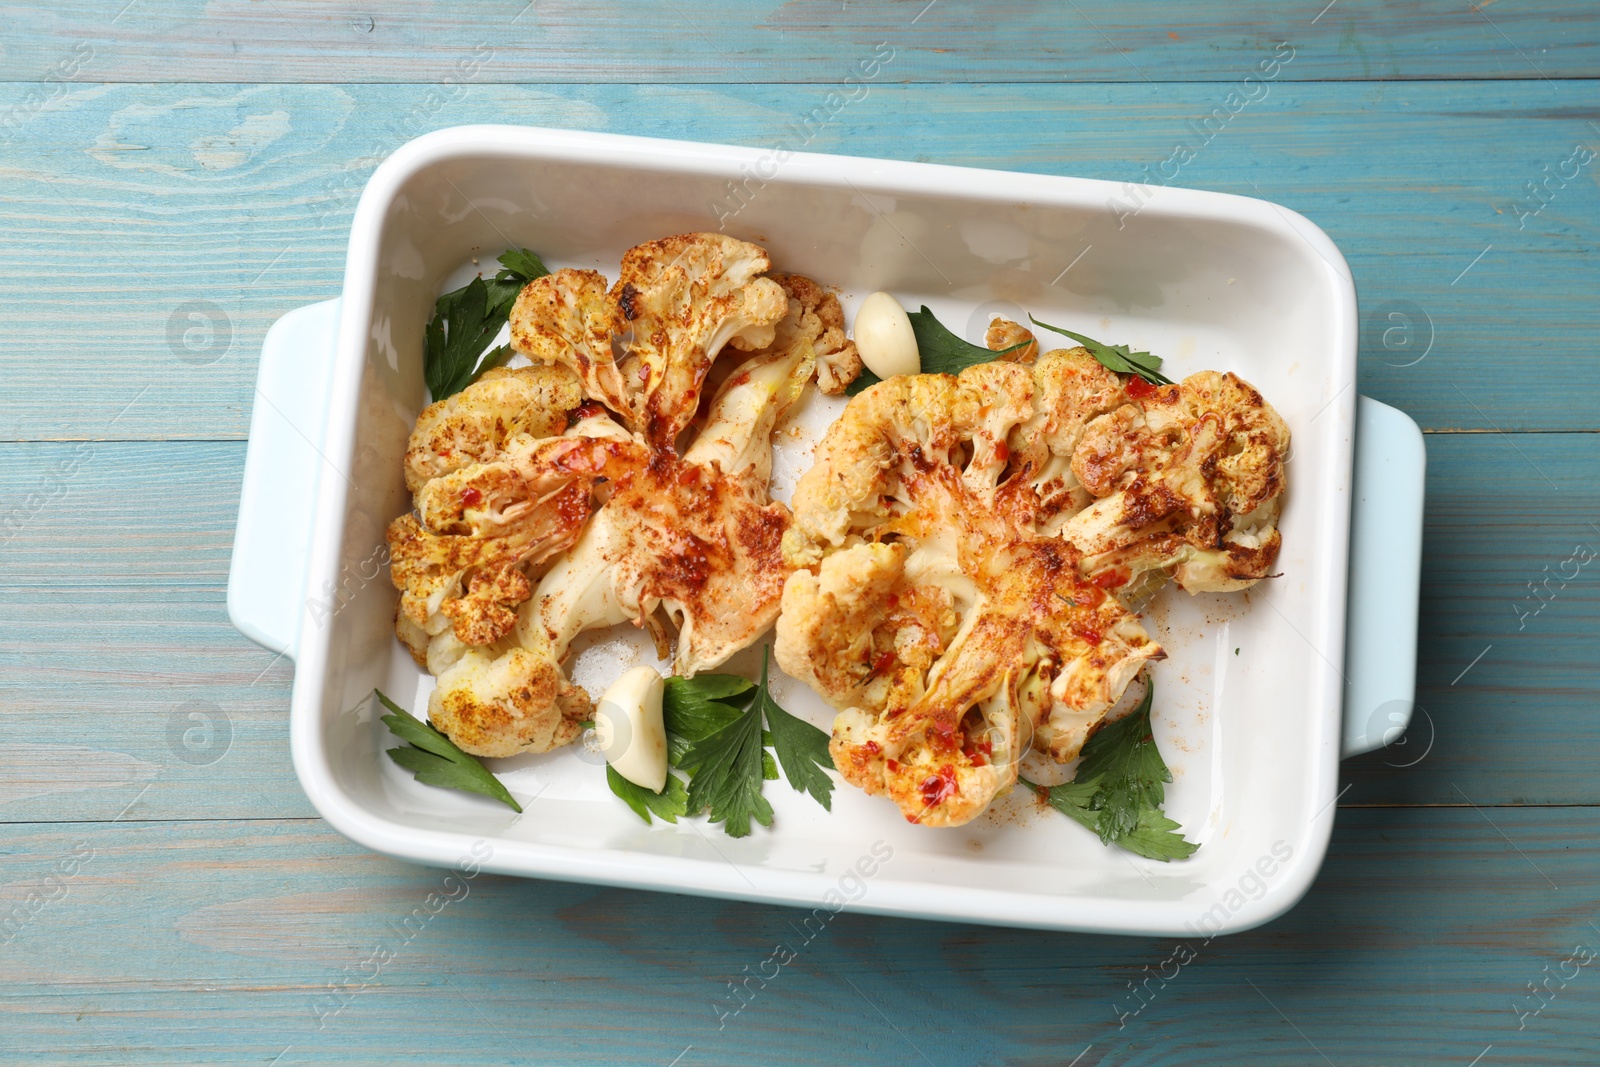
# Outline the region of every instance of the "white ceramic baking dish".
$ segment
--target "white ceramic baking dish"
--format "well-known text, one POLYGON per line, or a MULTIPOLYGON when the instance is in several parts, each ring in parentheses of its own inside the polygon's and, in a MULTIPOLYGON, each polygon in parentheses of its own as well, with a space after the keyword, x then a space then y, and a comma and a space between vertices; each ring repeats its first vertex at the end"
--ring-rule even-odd
MULTIPOLYGON (((1356 395, 1356 295, 1343 257, 1317 226, 1275 204, 1214 193, 1045 176, 516 127, 480 126, 438 131, 404 146, 374 172, 355 213, 342 298, 287 314, 264 343, 229 589, 230 617, 247 636, 296 660, 291 717, 294 766, 308 796, 334 828, 374 850, 436 866, 488 852, 484 867, 498 872, 791 904, 1030 927, 1141 934, 1236 931, 1278 916, 1306 892, 1322 860, 1335 812, 1337 760, 1378 746, 1404 728, 1413 693, 1423 460, 1421 435, 1405 415, 1356 395), (598 767, 572 750, 492 762, 527 811, 419 785, 381 754, 394 742, 376 720, 375 685, 420 713, 432 683, 395 641, 382 531, 409 506, 399 463, 412 421, 425 402, 420 340, 436 294, 509 246, 530 246, 553 266, 590 265, 613 277, 621 251, 643 239, 719 227, 768 247, 775 265, 839 287, 849 315, 863 295, 884 288, 975 338, 992 312, 1024 308, 1044 319, 1164 355, 1174 378, 1200 368, 1235 369, 1269 396, 1295 434, 1279 577, 1243 595, 1195 597, 1163 591, 1146 620, 1171 655, 1158 669, 1157 735, 1175 774, 1166 809, 1202 847, 1191 860, 1163 865, 1107 848, 1064 817, 1035 810, 1020 790, 968 827, 937 831, 905 824, 892 805, 841 785, 830 814, 780 781, 767 784, 777 822, 737 841, 697 819, 647 828, 608 792, 598 767)), ((781 439, 775 490, 784 499, 838 402, 814 400, 798 419, 802 440, 781 439)), ((577 658, 576 679, 597 688, 631 658, 655 659, 628 634, 596 641, 577 658)), ((787 707, 826 728, 831 713, 808 689, 791 683, 779 691, 787 707)))

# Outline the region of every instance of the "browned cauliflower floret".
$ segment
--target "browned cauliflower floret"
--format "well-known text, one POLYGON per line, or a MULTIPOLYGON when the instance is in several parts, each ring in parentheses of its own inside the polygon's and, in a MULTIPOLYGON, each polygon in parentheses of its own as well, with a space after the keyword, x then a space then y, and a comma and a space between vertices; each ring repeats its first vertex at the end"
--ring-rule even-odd
POLYGON ((775 326, 788 312, 788 296, 778 282, 760 276, 771 266, 764 248, 720 234, 700 232, 648 242, 626 252, 617 282, 606 292, 604 278, 595 271, 564 269, 537 279, 524 288, 511 311, 510 324, 513 348, 538 362, 563 364, 579 374, 590 397, 619 413, 625 425, 659 447, 670 449, 695 415, 706 373, 726 343, 746 352, 771 345, 775 326))
POLYGON ((779 325, 773 348, 783 348, 800 344, 809 345, 815 354, 817 385, 824 394, 839 395, 861 374, 863 366, 854 342, 847 339, 842 307, 836 297, 811 280, 800 275, 772 274, 772 278, 783 287, 789 298, 789 313, 779 325))
MULTIPOLYGON (((515 608, 532 593, 528 572, 575 542, 589 513, 591 493, 603 473, 591 460, 591 446, 579 437, 535 438, 522 431, 506 436, 506 427, 536 426, 548 430, 555 416, 564 427, 567 415, 507 410, 508 385, 517 377, 486 379, 422 412, 407 452, 407 473, 432 470, 442 472, 420 481, 413 496, 418 510, 394 520, 388 531, 392 578, 402 593, 399 613, 412 623, 410 646, 419 656, 417 629, 431 636, 451 625, 460 641, 485 645, 507 635, 515 621, 515 608), (454 424, 456 432, 440 433, 441 426, 454 424)), ((553 389, 542 394, 561 401, 578 399, 553 389)), ((552 367, 569 380, 571 373, 552 367)))
POLYGON ((1276 527, 1290 433, 1280 417, 1253 387, 1233 374, 1204 371, 1173 385, 1129 387, 1130 402, 1090 423, 1072 457, 1071 467, 1088 491, 1101 498, 1063 523, 1060 532, 1083 552, 1085 574, 1117 574, 1126 580, 1148 572, 1168 573, 1190 593, 1238 590, 1269 576, 1282 542, 1276 527))
POLYGON ((910 820, 933 826, 959 825, 975 817, 1016 779, 1016 764, 1031 735, 1054 724, 1055 755, 1068 759, 1144 663, 1163 655, 1132 614, 1079 573, 1079 552, 1039 529, 1070 476, 1065 459, 1085 421, 1121 402, 1119 383, 1067 355, 1029 365, 1001 361, 972 367, 957 377, 930 374, 894 378, 863 391, 828 431, 794 494, 795 524, 784 539, 784 554, 800 569, 786 582, 775 651, 783 670, 806 681, 840 709, 829 748, 843 777, 870 792, 887 794, 910 820))
POLYGON ((609 296, 599 274, 565 270, 525 286, 512 319, 518 347, 549 365, 493 373, 421 414, 405 462, 417 509, 390 526, 393 578, 402 593, 396 633, 438 680, 429 705, 429 719, 466 751, 486 757, 545 751, 576 739, 593 706, 587 693, 567 680, 563 667, 572 641, 581 631, 627 621, 649 628, 664 656, 669 652, 665 619, 677 624, 674 669, 685 676, 719 664, 760 635, 776 618, 788 567, 780 548, 791 514, 769 498, 772 428, 825 362, 835 375, 852 375, 837 299, 800 276, 755 277, 768 263, 763 249, 717 235, 689 235, 639 246, 624 259, 622 278, 609 296), (680 458, 674 446, 698 408, 710 363, 729 340, 752 354, 728 376, 707 407, 704 426, 680 458))
POLYGON ((495 368, 483 374, 469 397, 466 391, 429 406, 419 416, 408 443, 405 464, 407 490, 417 492, 427 481, 476 462, 486 462, 497 457, 508 439, 521 433, 536 439, 558 435, 566 428, 568 413, 579 406, 582 399, 580 381, 568 370, 559 366, 532 366, 515 369, 495 368))

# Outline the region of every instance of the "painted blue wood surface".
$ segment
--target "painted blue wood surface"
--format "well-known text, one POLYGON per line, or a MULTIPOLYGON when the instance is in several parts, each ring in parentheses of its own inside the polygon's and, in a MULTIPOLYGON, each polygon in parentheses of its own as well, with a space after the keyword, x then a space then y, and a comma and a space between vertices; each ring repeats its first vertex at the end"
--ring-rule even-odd
POLYGON ((1580 542, 1600 548, 1597 167, 1528 195, 1581 144, 1600 148, 1600 12, 1590 2, 1283 5, 936 4, 515 2, 469 9, 407 1, 370 11, 289 0, 74 0, 7 11, 0 64, 0 547, 0 1063, 1010 1064, 1584 1064, 1600 1062, 1600 972, 1571 963, 1577 946, 1600 951, 1600 791, 1594 772, 1600 610, 1595 574, 1542 584, 1580 542), (1182 183, 1275 199, 1310 215, 1346 250, 1374 328, 1362 338, 1362 390, 1411 412, 1431 432, 1418 721, 1405 746, 1348 763, 1334 844, 1308 900, 1267 928, 1204 945, 1172 976, 1172 942, 1029 933, 843 915, 747 1007, 718 1027, 726 983, 794 933, 790 910, 487 876, 413 934, 403 924, 444 875, 364 853, 315 819, 292 776, 284 717, 292 669, 229 628, 222 597, 259 339, 277 314, 338 291, 349 212, 371 166, 412 135, 461 122, 510 121, 762 145, 817 100, 853 48, 894 40, 891 74, 817 137, 813 149, 1135 181, 1278 40, 1297 49, 1266 97, 1238 114, 1182 174, 1182 183), (212 718, 211 748, 182 760, 169 732, 195 708, 212 718), (209 334, 173 314, 199 300, 221 312, 209 334), (361 968, 381 944, 397 954, 370 979, 361 968), (1413 332, 1384 336, 1397 309, 1413 332))
POLYGON ((1461 1067, 1492 1045, 1490 1063, 1568 1067, 1593 1063, 1600 963, 1562 968, 1577 945, 1600 953, 1593 888, 1600 823, 1594 808, 1494 808, 1494 830, 1479 811, 1463 807, 1360 809, 1342 812, 1320 880, 1297 909, 1269 927, 1227 938, 1113 938, 1006 930, 842 914, 808 943, 796 928, 804 911, 483 875, 447 886, 446 875, 362 852, 316 821, 18 824, 7 827, 8 900, 73 857, 91 853, 5 947, 7 987, 0 1001, 0 1053, 13 1063, 341 1063, 669 1065, 710 1064, 971 1064, 1046 1067, 1089 1064, 1278 1067, 1321 1063, 1461 1067), (730 1018, 727 984, 759 966, 780 941, 798 956, 730 1018), (457 898, 425 919, 412 917, 432 892, 457 898), (1552 978, 1541 1004, 1525 987, 1565 971, 1567 986, 1552 978))
POLYGON ((1449 0, 1312 0, 1306 3, 1242 0, 1220 6, 1171 0, 974 3, 970 0, 666 0, 622 6, 605 0, 506 0, 472 5, 403 0, 367 7, 307 0, 68 0, 50 5, 17 5, 7 11, 6 79, 30 81, 80 56, 74 72, 85 80, 117 82, 396 82, 462 80, 540 84, 558 82, 824 83, 841 79, 855 55, 883 41, 896 50, 893 81, 1080 82, 1238 81, 1277 42, 1290 41, 1304 54, 1288 78, 1321 80, 1527 78, 1534 69, 1551 78, 1591 77, 1600 59, 1600 14, 1585 0, 1467 5, 1449 0))

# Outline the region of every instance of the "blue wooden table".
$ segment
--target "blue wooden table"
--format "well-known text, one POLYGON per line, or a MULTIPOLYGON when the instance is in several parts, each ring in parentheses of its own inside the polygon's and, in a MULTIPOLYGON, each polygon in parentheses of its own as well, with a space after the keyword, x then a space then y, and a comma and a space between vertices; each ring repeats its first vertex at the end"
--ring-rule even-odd
POLYGON ((1600 307, 1600 11, 1592 0, 1457 0, 1176 3, 764 0, 514 0, 467 6, 404 0, 366 9, 337 0, 61 0, 6 9, 0 41, 0 590, 0 1062, 38 1064, 577 1063, 1451 1065, 1600 1064, 1600 852, 1599 569, 1586 562, 1600 547, 1600 307), (1363 305, 1361 391, 1410 412, 1430 435, 1418 718, 1403 746, 1346 764, 1334 841, 1315 889, 1291 914, 1257 931, 1202 943, 1173 977, 1173 940, 1053 935, 843 915, 741 1013, 718 1024, 725 986, 792 933, 787 909, 486 876, 424 925, 401 926, 442 875, 363 852, 315 818, 290 769, 285 718, 292 670, 229 627, 223 593, 260 341, 277 315, 338 292, 348 220, 367 173, 398 144, 435 127, 492 120, 765 145, 821 104, 861 55, 892 50, 879 78, 816 132, 813 150, 1139 181, 1201 127, 1211 132, 1178 181, 1287 203, 1327 229, 1351 261, 1363 305), (1240 106, 1242 80, 1275 55, 1279 69, 1240 106))

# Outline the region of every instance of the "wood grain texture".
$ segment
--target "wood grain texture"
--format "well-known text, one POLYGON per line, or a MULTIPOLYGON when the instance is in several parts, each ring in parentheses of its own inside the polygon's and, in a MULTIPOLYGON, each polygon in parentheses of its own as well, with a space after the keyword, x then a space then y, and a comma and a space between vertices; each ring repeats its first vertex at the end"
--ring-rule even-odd
MULTIPOLYGON (((503 121, 764 145, 810 102, 808 87, 572 86, 466 86, 453 98, 427 86, 101 86, 71 90, 15 130, 0 169, 0 275, 17 303, 0 344, 0 440, 65 438, 242 438, 247 431, 257 354, 266 327, 287 309, 337 294, 350 216, 369 169, 397 145, 426 130, 468 122, 503 121), (39 362, 66 344, 84 375, 40 375, 39 362)), ((1600 366, 1592 359, 1600 262, 1591 254, 1600 199, 1592 163, 1535 217, 1518 218, 1523 184, 1559 166, 1577 142, 1600 144, 1584 116, 1600 116, 1600 84, 1275 85, 1265 99, 1241 112, 1178 175, 1181 184, 1269 198, 1305 213, 1328 231, 1350 259, 1367 319, 1360 369, 1362 391, 1410 412, 1425 428, 1600 429, 1600 366), (1519 369, 1516 389, 1499 387, 1507 361, 1519 369)), ((814 150, 1132 181, 1160 162, 1225 95, 1217 85, 877 86, 819 133, 814 150)), ((0 85, 0 113, 29 89, 0 85)))
POLYGON ((92 443, 0 446, 0 597, 6 605, 7 637, 0 647, 0 822, 23 818, 108 819, 126 811, 125 818, 280 818, 313 814, 292 773, 287 741, 287 713, 292 663, 250 643, 231 626, 225 610, 226 583, 244 454, 241 444, 92 443))
POLYGON ((10 826, 0 865, 0 908, 26 910, 0 951, 8 981, 0 1012, 6 1058, 35 1064, 326 1063, 699 1065, 741 1063, 1054 1065, 1234 1065, 1345 1064, 1465 1065, 1492 1043, 1494 1062, 1568 1067, 1600 1058, 1600 964, 1564 968, 1570 979, 1535 1017, 1525 984, 1562 971, 1575 946, 1600 949, 1594 893, 1600 814, 1590 808, 1495 811, 1500 837, 1471 809, 1375 809, 1341 812, 1321 878, 1298 908, 1266 928, 1222 939, 1184 938, 1186 964, 1169 963, 1179 939, 1107 938, 885 919, 844 911, 807 944, 795 910, 420 868, 365 853, 314 821, 10 826), (730 979, 756 972, 780 941, 798 953, 739 1013, 718 1021, 730 979), (1151 976, 1143 1009, 1129 988, 1151 976))
MULTIPOLYGON (((224 602, 243 443, 99 443, 0 445, 0 521, 12 515, 15 532, 0 554, 0 584, 13 626, 0 651, 0 755, 0 821, 110 818, 139 796, 127 818, 278 818, 311 813, 288 764, 287 709, 291 664, 250 644, 228 624, 224 602), (16 502, 32 491, 48 497, 35 513, 16 516, 16 502)), ((1600 680, 1600 562, 1562 567, 1580 543, 1600 554, 1600 489, 1589 475, 1600 462, 1600 434, 1451 434, 1431 435, 1419 670, 1421 712, 1407 744, 1347 765, 1345 804, 1600 804, 1600 786, 1587 763, 1570 756, 1600 744, 1592 697, 1600 680), (1544 577, 1575 571, 1576 578, 1544 586, 1544 577), (1485 492, 1484 486, 1517 486, 1516 493, 1485 492), (1462 676, 1474 656, 1493 647, 1462 676)))
POLYGON ((1582 782, 1593 774, 1573 753, 1593 750, 1600 737, 1593 710, 1600 679, 1600 494, 1592 474, 1600 460, 1600 436, 1592 434, 1429 434, 1417 699, 1419 706, 1405 744, 1346 763, 1344 803, 1597 803, 1600 795, 1582 782))
POLYGON ((51 6, 13 4, 7 11, 6 78, 32 81, 55 69, 112 82, 382 82, 437 81, 471 72, 480 80, 507 82, 830 82, 843 78, 856 57, 882 42, 896 50, 892 80, 951 82, 1117 82, 1238 80, 1275 42, 1291 41, 1300 53, 1292 78, 1326 80, 1591 77, 1600 61, 1600 15, 1582 0, 1476 7, 1440 0, 1346 0, 1285 4, 1254 0, 1203 9, 1171 0, 1133 5, 1094 0, 1063 4, 1025 0, 979 5, 966 0, 910 0, 854 5, 826 0, 660 1, 619 6, 594 0, 504 0, 482 5, 442 5, 430 0, 404 0, 377 8, 302 0, 136 0, 71 0, 51 6), (81 54, 79 68, 58 65, 81 54))

